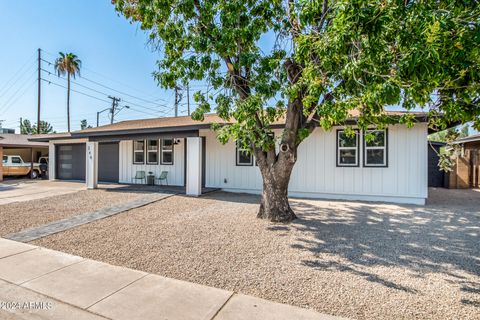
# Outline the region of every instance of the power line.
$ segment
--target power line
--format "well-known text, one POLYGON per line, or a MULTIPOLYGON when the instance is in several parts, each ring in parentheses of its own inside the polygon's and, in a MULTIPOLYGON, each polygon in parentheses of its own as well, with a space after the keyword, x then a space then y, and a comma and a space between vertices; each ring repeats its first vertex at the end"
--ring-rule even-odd
POLYGON ((11 101, 15 99, 16 95, 23 89, 25 85, 29 85, 27 84, 32 80, 35 73, 31 73, 30 77, 27 78, 18 88, 12 95, 10 95, 9 99, 5 102, 3 107, 0 107, 0 109, 3 109, 2 112, 5 112, 7 107, 8 108, 11 104, 11 101))
POLYGON ((0 98, 2 98, 6 96, 9 92, 20 80, 24 79, 25 75, 28 75, 30 70, 31 73, 32 71, 33 63, 32 65, 23 71, 9 86, 4 86, 4 90, 3 91, 0 95, 0 98))
MULTIPOLYGON (((72 91, 83 95, 100 101, 110 103, 109 101, 105 100, 102 99, 85 93, 74 89, 69 89, 72 91)), ((67 89, 69 88, 65 86, 64 86, 46 79, 42 78, 41 80, 46 82, 49 84, 53 84, 53 85, 67 89)))
MULTIPOLYGON (((4 105, 3 110, 0 112, 4 113, 10 109, 14 104, 16 102, 22 97, 23 97, 28 90, 32 87, 32 85, 36 83, 36 81, 33 81, 29 86, 25 87, 25 90, 18 96, 8 105, 4 105)), ((21 86, 19 90, 17 90, 17 92, 22 88, 21 86)))
MULTIPOLYGON (((102 99, 74 89, 72 89, 70 90, 77 93, 103 102, 110 103, 110 101, 102 99)), ((53 85, 67 89, 69 88, 67 87, 62 85, 54 82, 53 81, 42 78, 42 81, 44 81, 48 83, 49 84, 53 84, 53 85)), ((158 117, 158 114, 149 113, 141 110, 139 110, 131 107, 128 109, 133 110, 134 110, 138 112, 152 116, 158 117)))
POLYGON ((10 79, 10 80, 5 83, 0 90, 0 94, 18 75, 22 72, 23 72, 22 76, 15 81, 2 95, 1 93, 0 96, 1 96, 9 90, 23 75, 27 70, 32 68, 33 64, 32 59, 34 56, 34 54, 32 54, 15 74, 10 79), (30 67, 25 70, 22 70, 29 64, 30 62, 30 67))
MULTIPOLYGON (((155 101, 149 100, 136 96, 130 94, 120 90, 110 87, 98 82, 82 76, 81 79, 93 83, 97 85, 116 92, 121 94, 141 101, 159 106, 165 107, 169 108, 169 106, 162 104, 159 103, 155 101)), ((54 64, 51 62, 46 60, 42 60, 45 61, 50 65, 54 64)), ((50 73, 48 74, 52 74, 53 73, 47 70, 43 71, 50 73)), ((156 101, 161 100, 167 102, 169 102, 165 100, 160 98, 156 101)))
MULTIPOLYGON (((110 81, 117 83, 125 87, 127 87, 139 93, 149 96, 154 97, 153 95, 144 91, 134 87, 129 84, 121 82, 116 79, 111 78, 103 74, 84 66, 81 68, 87 70, 90 72, 110 81)), ((54 58, 58 57, 56 55, 50 52, 43 50, 45 52, 50 56, 54 58)), ((169 102, 161 98, 155 98, 157 101, 160 100, 167 102, 169 102)))
MULTIPOLYGON (((166 111, 159 110, 154 108, 141 105, 138 104, 125 99, 122 101, 124 101, 129 104, 142 108, 150 110, 155 112, 162 113, 164 114, 166 111)), ((92 88, 79 83, 76 81, 71 80, 71 83, 87 89, 93 91, 102 95, 108 96, 108 94, 106 93, 92 88)), ((48 73, 48 75, 53 75, 53 73, 47 70, 43 69, 41 70, 48 73)), ((160 105, 165 108, 170 108, 170 106, 160 105)), ((67 80, 63 78, 62 78, 60 79, 67 80)), ((86 79, 84 78, 82 77, 82 79, 86 79)), ((46 80, 49 81, 51 80, 46 80)))

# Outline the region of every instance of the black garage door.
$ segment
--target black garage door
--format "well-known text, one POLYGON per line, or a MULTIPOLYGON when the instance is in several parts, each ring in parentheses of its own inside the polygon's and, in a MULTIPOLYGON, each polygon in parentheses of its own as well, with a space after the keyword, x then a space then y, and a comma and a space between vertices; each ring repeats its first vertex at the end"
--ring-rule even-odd
POLYGON ((58 179, 67 180, 85 180, 86 168, 86 148, 85 144, 73 144, 69 145, 58 145, 56 148, 56 162, 57 170, 56 175, 58 179))
POLYGON ((98 168, 98 181, 105 182, 118 182, 119 178, 119 145, 116 141, 115 143, 99 143, 98 168))

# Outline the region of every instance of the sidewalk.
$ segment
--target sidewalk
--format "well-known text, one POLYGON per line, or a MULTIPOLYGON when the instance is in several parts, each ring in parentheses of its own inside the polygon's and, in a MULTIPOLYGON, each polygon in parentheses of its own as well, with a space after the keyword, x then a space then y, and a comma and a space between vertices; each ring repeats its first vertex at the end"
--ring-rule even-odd
POLYGON ((13 320, 24 319, 69 319, 92 320, 108 319, 117 320, 181 319, 228 320, 258 319, 267 320, 297 319, 308 320, 332 320, 341 318, 321 314, 308 310, 214 288, 111 265, 39 247, 0 238, 0 318, 13 320))

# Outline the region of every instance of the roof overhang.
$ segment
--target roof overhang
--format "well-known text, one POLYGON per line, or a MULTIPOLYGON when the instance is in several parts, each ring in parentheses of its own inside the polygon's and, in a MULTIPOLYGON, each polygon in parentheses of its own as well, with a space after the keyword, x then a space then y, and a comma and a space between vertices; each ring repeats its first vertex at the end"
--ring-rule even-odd
MULTIPOLYGON (((138 138, 138 139, 158 136, 159 137, 175 137, 179 138, 191 136, 198 136, 198 130, 203 129, 210 129, 214 122, 200 122, 197 124, 170 126, 148 127, 141 128, 115 129, 108 130, 108 125, 100 130, 95 130, 96 128, 69 133, 45 135, 40 135, 36 137, 33 137, 29 140, 47 142, 52 140, 67 139, 79 139, 84 138, 94 141, 112 141, 138 138)), ((426 114, 417 114, 414 119, 418 122, 427 122, 428 118, 426 114)), ((352 117, 345 122, 346 125, 354 125, 358 122, 358 117, 352 117)), ((282 123, 276 123, 271 125, 271 128, 276 129, 282 129, 285 125, 282 123)), ((224 125, 228 123, 218 123, 224 125)))
POLYGON ((473 142, 480 142, 480 134, 476 134, 468 137, 462 138, 452 142, 451 144, 461 144, 473 142))
POLYGON ((0 142, 0 147, 7 148, 48 148, 48 145, 46 144, 34 144, 36 143, 28 144, 1 144, 0 142))

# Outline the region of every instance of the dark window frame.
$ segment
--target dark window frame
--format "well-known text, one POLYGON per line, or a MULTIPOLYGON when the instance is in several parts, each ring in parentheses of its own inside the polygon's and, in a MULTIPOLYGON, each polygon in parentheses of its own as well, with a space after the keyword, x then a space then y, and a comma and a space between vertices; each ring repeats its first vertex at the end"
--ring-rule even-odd
POLYGON ((366 146, 366 142, 365 137, 366 132, 363 132, 362 136, 363 142, 363 167, 372 168, 388 168, 389 156, 388 158, 389 150, 388 152, 389 147, 388 130, 388 128, 384 129, 368 129, 367 132, 374 131, 384 131, 384 137, 385 145, 382 149, 384 150, 385 154, 385 163, 380 165, 371 164, 367 164, 367 149, 374 149, 374 148, 366 146))
POLYGON ((168 139, 160 139, 160 164, 163 165, 174 165, 174 149, 175 141, 172 137, 171 139, 170 138, 168 139), (170 152, 171 152, 171 162, 165 162, 164 160, 164 156, 163 156, 165 151, 163 149, 165 140, 170 140, 171 140, 172 144, 171 145, 172 148, 171 151, 170 150, 166 150, 166 152, 170 152))
POLYGON ((133 153, 133 157, 132 161, 134 165, 146 164, 145 163, 145 153, 146 145, 145 140, 139 139, 135 140, 133 140, 133 146, 132 144, 133 153), (136 162, 135 159, 135 155, 136 153, 140 153, 142 151, 135 149, 135 143, 141 141, 143 142, 143 161, 141 162, 136 162))
MULTIPOLYGON (((349 167, 351 168, 360 167, 360 142, 361 144, 360 137, 360 130, 358 129, 353 129, 356 133, 356 139, 357 141, 355 149, 356 151, 356 164, 350 164, 352 165, 346 164, 341 164, 339 160, 340 160, 339 155, 340 155, 339 142, 339 133, 345 131, 345 129, 337 129, 336 132, 336 160, 335 158, 336 167, 349 167)), ((354 147, 352 147, 348 149, 354 149, 354 147)))
POLYGON ((244 151, 249 149, 239 148, 238 143, 237 141, 235 144, 236 145, 235 149, 236 161, 235 160, 236 166, 246 167, 253 166, 254 164, 254 157, 252 153, 249 153, 250 161, 250 163, 239 163, 239 151, 244 151))
POLYGON ((159 140, 157 139, 147 139, 145 144, 146 152, 146 156, 145 158, 146 164, 152 165, 156 165, 160 162, 158 161, 159 157, 159 140), (149 153, 156 153, 157 155, 157 160, 154 162, 150 162, 149 159, 149 153), (156 150, 149 150, 149 142, 151 141, 155 141, 157 142, 156 146, 156 150))

